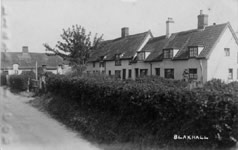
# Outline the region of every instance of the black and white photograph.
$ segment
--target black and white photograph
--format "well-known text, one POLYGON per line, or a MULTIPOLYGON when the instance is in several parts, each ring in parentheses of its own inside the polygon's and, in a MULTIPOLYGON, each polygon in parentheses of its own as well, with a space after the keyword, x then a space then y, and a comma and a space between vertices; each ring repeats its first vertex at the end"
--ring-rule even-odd
POLYGON ((1 10, 0 105, 0 150, 238 150, 238 0, 0 0, 1 10))

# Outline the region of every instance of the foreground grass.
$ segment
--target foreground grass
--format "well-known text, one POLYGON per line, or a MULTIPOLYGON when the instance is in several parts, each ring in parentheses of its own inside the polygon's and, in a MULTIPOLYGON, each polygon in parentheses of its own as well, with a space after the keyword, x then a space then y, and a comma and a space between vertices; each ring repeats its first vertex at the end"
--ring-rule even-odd
POLYGON ((121 120, 121 118, 114 115, 101 112, 98 112, 92 109, 87 109, 81 107, 74 101, 67 100, 61 97, 54 96, 49 94, 43 96, 35 98, 34 100, 30 102, 34 107, 36 107, 42 111, 44 111, 51 115, 51 116, 64 124, 71 129, 77 131, 85 138, 91 142, 98 145, 103 149, 108 150, 171 150, 175 149, 178 150, 196 150, 215 149, 211 147, 207 148, 196 145, 191 145, 181 146, 182 145, 180 142, 180 147, 176 146, 176 143, 171 142, 167 142, 167 144, 163 144, 167 141, 159 141, 156 137, 147 134, 146 130, 134 125, 137 125, 129 120, 121 120))

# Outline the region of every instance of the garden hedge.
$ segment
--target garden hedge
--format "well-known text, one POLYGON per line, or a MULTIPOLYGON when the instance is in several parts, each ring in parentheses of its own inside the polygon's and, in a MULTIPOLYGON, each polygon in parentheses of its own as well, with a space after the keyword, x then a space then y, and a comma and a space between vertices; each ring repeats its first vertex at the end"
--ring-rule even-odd
MULTIPOLYGON (((137 79, 136 81, 128 80, 117 80, 107 77, 79 77, 69 78, 63 75, 53 75, 48 78, 47 83, 47 89, 52 93, 67 98, 69 102, 72 101, 85 108, 96 110, 100 112, 104 112, 113 116, 118 116, 120 124, 124 123, 131 125, 131 127, 143 130, 144 134, 148 134, 157 138, 158 142, 162 141, 166 143, 181 144, 198 144, 208 146, 232 146, 237 142, 238 136, 238 103, 237 91, 238 83, 235 82, 228 84, 223 83, 219 80, 214 80, 209 82, 202 88, 198 88, 191 90, 188 89, 186 83, 182 81, 167 80, 159 78, 153 77, 151 79, 145 78, 137 79), (173 140, 174 135, 194 135, 205 136, 209 138, 208 140, 177 140, 173 140)), ((113 132, 120 132, 120 130, 116 131, 113 132)))
POLYGON ((11 90, 12 89, 22 91, 27 90, 28 79, 32 79, 35 78, 35 73, 31 71, 25 71, 23 72, 19 75, 10 75, 9 80, 11 90))

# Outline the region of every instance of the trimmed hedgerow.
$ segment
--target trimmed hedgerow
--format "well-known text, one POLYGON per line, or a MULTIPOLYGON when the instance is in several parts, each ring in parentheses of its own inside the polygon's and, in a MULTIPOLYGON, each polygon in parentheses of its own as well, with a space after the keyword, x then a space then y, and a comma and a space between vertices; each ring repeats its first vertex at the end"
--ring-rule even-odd
POLYGON ((9 84, 11 85, 9 85, 11 89, 16 90, 23 91, 27 90, 28 83, 28 79, 32 79, 35 78, 35 73, 31 71, 25 71, 23 72, 19 75, 10 75, 9 80, 9 84))
POLYGON ((7 77, 6 73, 2 72, 4 73, 1 73, 1 81, 0 82, 1 86, 6 85, 7 85, 7 77))
POLYGON ((59 95, 68 99, 69 103, 73 101, 84 108, 107 114, 118 118, 116 127, 111 129, 116 134, 123 135, 121 139, 128 140, 139 135, 123 133, 129 129, 140 131, 144 135, 148 135, 154 137, 159 144, 176 144, 213 146, 230 146, 235 144, 238 137, 237 131, 238 115, 238 98, 236 92, 233 88, 238 86, 238 83, 225 84, 219 81, 214 80, 208 83, 202 88, 190 90, 186 88, 187 84, 180 81, 165 80, 153 77, 152 80, 147 79, 137 79, 136 81, 126 80, 125 81, 117 80, 104 76, 96 77, 77 77, 71 78, 61 75, 55 75, 48 78, 47 83, 47 88, 51 93, 59 95), (208 140, 173 140, 174 135, 196 135, 205 136, 209 138, 208 140))

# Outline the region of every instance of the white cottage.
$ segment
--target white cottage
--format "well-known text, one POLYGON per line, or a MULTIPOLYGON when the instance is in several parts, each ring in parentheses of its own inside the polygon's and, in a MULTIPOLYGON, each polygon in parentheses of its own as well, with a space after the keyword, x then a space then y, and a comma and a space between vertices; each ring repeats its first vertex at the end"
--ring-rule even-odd
POLYGON ((42 68, 46 70, 47 72, 51 72, 55 74, 63 74, 65 69, 68 65, 68 63, 64 61, 63 60, 61 57, 57 56, 48 56, 44 53, 37 53, 29 52, 27 45, 22 47, 22 52, 2 52, 1 55, 1 72, 4 72, 9 75, 16 74, 20 74, 24 71, 34 71, 34 73, 36 69, 34 68, 42 68))
POLYGON ((120 38, 103 42, 100 48, 93 53, 90 58, 87 69, 88 73, 101 72, 110 75, 115 75, 119 78, 125 79, 130 78, 134 79, 134 78, 145 75, 155 75, 167 78, 182 80, 191 80, 203 83, 214 78, 221 79, 226 82, 238 80, 238 40, 229 22, 222 24, 215 24, 208 26, 208 15, 204 15, 202 10, 198 16, 198 27, 195 29, 170 34, 168 29, 173 22, 170 17, 166 23, 167 31, 166 35, 158 37, 153 37, 150 31, 143 33, 133 35, 129 35, 129 28, 122 28, 122 35, 120 38))

